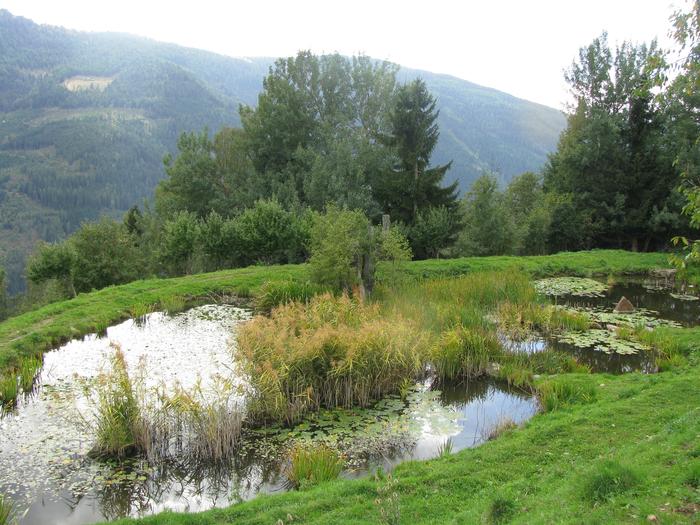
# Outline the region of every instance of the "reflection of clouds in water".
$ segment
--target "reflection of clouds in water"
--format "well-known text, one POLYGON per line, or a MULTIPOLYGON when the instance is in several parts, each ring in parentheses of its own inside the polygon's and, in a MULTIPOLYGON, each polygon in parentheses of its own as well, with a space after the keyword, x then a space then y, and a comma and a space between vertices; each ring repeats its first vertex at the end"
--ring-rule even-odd
MULTIPOLYGON (((120 344, 131 373, 135 374, 146 362, 147 370, 143 375, 146 386, 172 385, 177 381, 187 388, 201 378, 204 390, 212 383, 212 376, 219 374, 230 376, 232 366, 231 337, 236 324, 250 317, 250 312, 231 306, 208 305, 171 317, 161 313, 148 314, 140 323, 130 320, 109 328, 103 338, 94 334, 69 342, 56 350, 46 353, 36 392, 30 398, 21 401, 17 411, 0 420, 0 493, 5 493, 16 502, 20 511, 31 506, 22 523, 80 523, 93 522, 103 518, 104 505, 113 507, 117 517, 129 508, 136 512, 177 500, 182 495, 191 507, 204 508, 228 504, 228 498, 212 487, 196 488, 184 479, 178 484, 166 480, 158 490, 144 489, 142 494, 133 493, 137 486, 130 486, 131 494, 121 494, 118 486, 106 486, 104 480, 94 479, 101 466, 85 457, 92 447, 93 437, 87 422, 93 409, 86 395, 96 377, 105 370, 114 350, 112 343, 120 344), (95 491, 112 494, 97 501, 95 491), (163 499, 154 505, 153 497, 163 499)), ((231 491, 228 483, 222 488, 225 494, 231 491)))

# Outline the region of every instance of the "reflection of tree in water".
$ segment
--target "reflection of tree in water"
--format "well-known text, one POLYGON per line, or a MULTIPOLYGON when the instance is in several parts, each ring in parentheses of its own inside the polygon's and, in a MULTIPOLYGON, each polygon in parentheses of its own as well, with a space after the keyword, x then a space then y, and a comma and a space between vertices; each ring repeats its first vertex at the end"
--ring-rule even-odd
POLYGON ((280 484, 280 474, 281 466, 278 460, 261 457, 255 450, 227 461, 213 462, 203 462, 190 459, 162 461, 156 464, 134 464, 128 472, 138 473, 148 469, 151 473, 143 480, 139 474, 126 481, 122 475, 119 483, 104 484, 97 490, 97 498, 101 512, 105 519, 112 520, 135 514, 140 515, 151 513, 160 505, 168 501, 175 501, 188 508, 191 499, 207 499, 214 506, 240 502, 253 496, 261 490, 265 484, 276 485, 280 484))
POLYGON ((445 405, 466 404, 479 401, 485 401, 491 396, 495 390, 526 400, 530 399, 532 395, 525 391, 509 385, 504 382, 497 382, 492 379, 481 378, 455 382, 450 382, 434 386, 441 391, 441 400, 445 405))

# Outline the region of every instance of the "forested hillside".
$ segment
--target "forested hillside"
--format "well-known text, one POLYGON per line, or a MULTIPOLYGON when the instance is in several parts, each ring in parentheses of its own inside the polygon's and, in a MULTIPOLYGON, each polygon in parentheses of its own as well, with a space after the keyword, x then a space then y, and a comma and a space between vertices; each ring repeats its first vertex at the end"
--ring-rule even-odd
MULTIPOLYGON (((132 205, 151 197, 156 184, 164 175, 162 157, 173 150, 180 132, 239 125, 238 104, 254 105, 272 59, 237 59, 126 35, 86 33, 39 25, 3 10, 0 14, 0 260, 7 269, 10 292, 19 291, 25 258, 39 239, 57 240, 74 231, 82 221, 104 214, 118 216, 132 205)), ((540 169, 566 123, 561 112, 448 76, 413 70, 401 70, 399 80, 408 80, 420 75, 438 101, 441 135, 433 157, 438 164, 454 160, 445 181, 457 181, 464 191, 483 170, 494 170, 505 181, 524 171, 540 169)))

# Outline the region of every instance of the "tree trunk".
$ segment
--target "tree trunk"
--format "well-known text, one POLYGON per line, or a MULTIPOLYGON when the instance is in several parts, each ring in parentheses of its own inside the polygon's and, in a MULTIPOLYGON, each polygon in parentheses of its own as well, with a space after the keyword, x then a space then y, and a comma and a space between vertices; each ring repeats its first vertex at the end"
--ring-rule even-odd
POLYGON ((637 237, 633 237, 632 240, 631 246, 631 250, 634 252, 638 252, 639 250, 637 237))
POLYGON ((414 169, 414 186, 413 219, 415 223, 417 216, 417 214, 418 187, 419 175, 418 163, 416 162, 414 169))

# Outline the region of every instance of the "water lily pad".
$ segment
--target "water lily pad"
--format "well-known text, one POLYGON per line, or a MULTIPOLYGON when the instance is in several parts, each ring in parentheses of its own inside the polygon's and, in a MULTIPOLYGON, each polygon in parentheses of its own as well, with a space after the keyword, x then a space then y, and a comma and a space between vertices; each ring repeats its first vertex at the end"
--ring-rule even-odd
POLYGON ((603 297, 608 289, 607 285, 598 281, 589 278, 567 277, 556 277, 538 280, 534 282, 534 286, 538 293, 551 296, 565 296, 569 295, 581 297, 603 297))
POLYGON ((556 337, 560 342, 570 344, 580 348, 592 348, 597 351, 603 352, 607 354, 632 355, 642 351, 649 350, 649 347, 637 341, 620 338, 615 331, 600 329, 593 329, 583 332, 567 332, 556 337))

